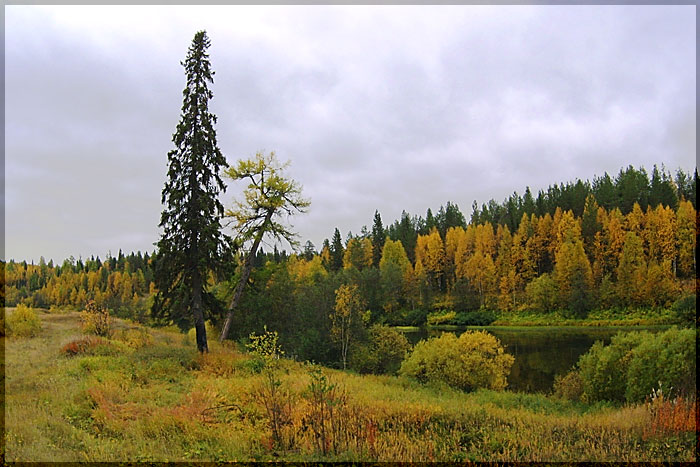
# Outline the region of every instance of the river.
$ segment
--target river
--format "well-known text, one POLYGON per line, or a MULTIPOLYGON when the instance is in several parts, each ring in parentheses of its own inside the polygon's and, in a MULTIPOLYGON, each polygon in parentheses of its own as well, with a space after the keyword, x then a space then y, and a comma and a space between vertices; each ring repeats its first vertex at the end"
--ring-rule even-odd
POLYGON ((652 332, 664 331, 669 326, 605 327, 552 327, 538 326, 516 327, 452 327, 447 328, 419 328, 403 331, 410 343, 414 344, 420 340, 441 335, 444 332, 451 332, 458 335, 467 330, 485 330, 499 339, 504 346, 506 352, 514 356, 515 360, 508 379, 508 389, 521 392, 551 392, 555 375, 566 373, 589 348, 599 339, 608 344, 615 333, 646 330, 652 332))

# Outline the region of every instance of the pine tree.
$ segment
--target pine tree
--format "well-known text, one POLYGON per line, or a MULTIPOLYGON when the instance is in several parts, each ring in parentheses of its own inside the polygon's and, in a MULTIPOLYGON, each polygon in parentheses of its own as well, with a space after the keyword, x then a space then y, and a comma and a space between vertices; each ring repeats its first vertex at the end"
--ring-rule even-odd
POLYGON ((332 240, 330 251, 330 255, 331 261, 330 263, 331 271, 337 271, 343 268, 343 264, 344 250, 343 243, 341 237, 340 231, 336 227, 334 233, 332 240))
POLYGON ((217 195, 226 189, 218 172, 228 164, 217 145, 215 128, 216 118, 209 110, 208 104, 213 95, 208 83, 213 83, 213 73, 206 50, 211 45, 205 31, 196 32, 185 60, 182 64, 186 71, 187 85, 184 91, 181 118, 172 139, 176 148, 168 153, 169 168, 168 179, 162 192, 162 202, 165 206, 159 225, 163 230, 156 255, 155 268, 155 280, 158 291, 152 310, 155 317, 167 317, 184 330, 195 324, 197 347, 200 352, 208 352, 208 347, 205 326, 205 315, 211 316, 222 310, 222 306, 212 293, 207 290, 207 278, 210 272, 221 273, 231 261, 232 240, 221 232, 220 218, 225 213, 217 195))
POLYGON ((382 222, 381 217, 378 211, 375 211, 371 237, 373 248, 373 266, 378 267, 381 259, 384 245, 386 237, 386 232, 383 226, 382 222))

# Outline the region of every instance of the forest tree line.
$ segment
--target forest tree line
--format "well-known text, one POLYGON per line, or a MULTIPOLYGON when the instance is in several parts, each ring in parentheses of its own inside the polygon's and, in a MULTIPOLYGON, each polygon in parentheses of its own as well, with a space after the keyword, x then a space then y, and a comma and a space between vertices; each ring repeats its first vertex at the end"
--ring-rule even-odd
MULTIPOLYGON (((371 231, 364 226, 359 235, 348 234, 344 241, 337 227, 331 240, 325 240, 320 252, 308 241, 300 253, 289 255, 284 251, 258 252, 247 291, 242 300, 231 337, 239 339, 266 326, 280 333, 281 342, 301 357, 324 361, 338 361, 337 350, 328 346, 337 289, 347 283, 355 286, 365 312, 355 320, 359 337, 373 324, 424 325, 431 315, 493 313, 528 310, 542 313, 557 310, 570 317, 585 317, 590 309, 666 307, 695 290, 697 214, 694 196, 697 172, 690 183, 681 170, 674 181, 667 173, 655 169, 650 181, 643 169, 629 168, 622 171, 612 183, 613 202, 604 197, 607 174, 591 183, 577 181, 541 192, 533 204, 515 194, 496 209, 492 201, 485 210, 475 210, 468 225, 457 205, 449 202, 434 215, 429 208, 424 218, 404 214, 386 228, 376 211, 371 231), (661 202, 644 206, 636 198, 628 209, 625 185, 627 179, 647 180, 644 199, 661 202), (582 203, 542 208, 549 200, 578 189, 581 185, 586 195, 582 203), (509 204, 521 218, 511 224, 508 216, 499 216, 500 223, 489 220, 493 213, 509 211, 509 204), (597 201, 602 192, 605 205, 597 201)), ((82 308, 90 298, 120 316, 147 320, 154 289, 151 254, 121 253, 116 257, 65 260, 60 266, 42 260, 36 265, 11 261, 5 265, 6 305, 21 303, 36 307, 64 306, 82 308)), ((223 300, 230 296, 237 278, 208 278, 216 295, 223 300)), ((206 316, 213 324, 220 324, 222 316, 206 316)))

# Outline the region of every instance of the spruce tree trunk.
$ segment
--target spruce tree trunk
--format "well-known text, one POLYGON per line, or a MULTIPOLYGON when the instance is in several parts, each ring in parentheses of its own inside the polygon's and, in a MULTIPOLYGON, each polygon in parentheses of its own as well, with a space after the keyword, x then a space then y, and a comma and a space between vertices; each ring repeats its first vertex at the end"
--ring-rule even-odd
POLYGON ((252 268, 252 263, 267 226, 273 214, 274 210, 268 210, 264 221, 255 238, 253 245, 244 262, 242 271, 229 307, 226 320, 220 336, 220 342, 223 342, 228 336, 233 319, 234 312, 239 302, 246 284, 249 278, 252 268))
POLYGON ((199 271, 195 271, 193 279, 193 286, 192 309, 195 326, 197 348, 200 353, 208 353, 208 347, 205 323, 202 306, 202 280, 199 271))

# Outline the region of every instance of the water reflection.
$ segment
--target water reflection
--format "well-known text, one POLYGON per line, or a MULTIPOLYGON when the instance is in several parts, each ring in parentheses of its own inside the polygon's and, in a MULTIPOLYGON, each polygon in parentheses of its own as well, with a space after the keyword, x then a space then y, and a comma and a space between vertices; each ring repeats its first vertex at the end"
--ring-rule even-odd
POLYGON ((438 336, 445 332, 451 332, 458 335, 467 330, 485 330, 498 338, 505 347, 506 351, 516 358, 508 379, 509 389, 522 392, 550 392, 556 374, 565 374, 589 348, 599 339, 608 344, 615 333, 646 330, 652 332, 657 332, 668 328, 668 326, 649 326, 647 327, 597 327, 593 328, 581 327, 452 327, 448 329, 432 328, 421 328, 404 332, 408 340, 413 344, 420 340, 438 336))

